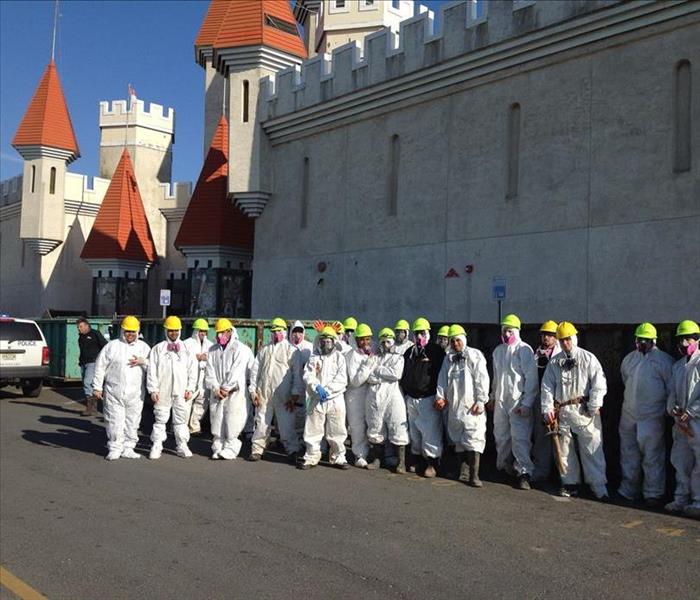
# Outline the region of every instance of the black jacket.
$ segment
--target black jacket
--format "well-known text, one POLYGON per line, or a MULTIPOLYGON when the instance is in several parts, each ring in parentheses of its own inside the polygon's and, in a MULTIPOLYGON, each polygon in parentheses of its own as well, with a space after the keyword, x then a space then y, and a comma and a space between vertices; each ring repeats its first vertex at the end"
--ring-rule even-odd
POLYGON ((79 334, 78 341, 80 352, 79 363, 81 366, 86 364, 95 362, 100 351, 107 343, 102 334, 98 330, 92 329, 90 331, 84 334, 79 334))
POLYGON ((414 398, 420 398, 436 395, 437 380, 445 355, 441 347, 434 343, 428 343, 424 350, 412 345, 404 354, 404 367, 400 384, 404 393, 414 398))

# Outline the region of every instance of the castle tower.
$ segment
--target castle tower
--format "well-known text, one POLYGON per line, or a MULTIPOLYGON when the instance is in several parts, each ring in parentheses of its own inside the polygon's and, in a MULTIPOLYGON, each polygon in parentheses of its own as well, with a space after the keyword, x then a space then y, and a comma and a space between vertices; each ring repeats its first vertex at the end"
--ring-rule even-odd
POLYGON ((64 198, 66 166, 80 156, 78 146, 55 63, 50 60, 11 144, 24 159, 20 236, 26 245, 40 255, 45 255, 62 243, 65 237, 65 221, 64 198))
POLYGON ((174 244, 187 258, 190 293, 189 314, 199 316, 218 314, 240 317, 250 317, 251 268, 253 247, 254 223, 228 200, 228 156, 229 140, 227 119, 221 116, 195 188, 187 208, 174 244))
MULTIPOLYGON (((299 35, 289 2, 274 0, 215 0, 211 3, 197 39, 195 50, 204 65, 208 64, 210 53, 212 66, 226 81, 226 100, 229 118, 229 165, 228 192, 237 206, 248 216, 255 217, 260 215, 271 194, 271 184, 266 167, 266 142, 257 115, 261 79, 289 66, 299 65, 306 56, 306 50, 299 35)), ((213 115, 205 114, 209 124, 213 115)))
POLYGON ((147 310, 147 273, 157 257, 156 250, 129 151, 123 148, 121 158, 115 169, 92 228, 83 247, 81 257, 93 271, 93 315, 127 314, 145 314, 147 310))

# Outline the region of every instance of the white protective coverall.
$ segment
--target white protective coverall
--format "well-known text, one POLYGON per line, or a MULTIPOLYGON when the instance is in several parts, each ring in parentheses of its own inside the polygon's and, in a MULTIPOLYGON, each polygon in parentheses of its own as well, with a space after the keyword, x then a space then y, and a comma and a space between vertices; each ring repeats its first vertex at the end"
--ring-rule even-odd
POLYGON ((300 448, 300 441, 295 428, 295 410, 291 412, 285 407, 293 392, 292 388, 294 373, 294 369, 298 367, 295 356, 299 352, 286 338, 276 343, 271 342, 260 349, 254 361, 250 374, 249 391, 252 399, 256 391, 261 402, 260 406, 255 408, 255 427, 252 438, 252 454, 257 455, 263 454, 269 438, 273 417, 276 421, 281 440, 288 455, 298 452, 300 448))
POLYGON ((368 355, 357 349, 353 349, 344 355, 346 360, 348 375, 348 385, 345 392, 345 401, 347 416, 348 432, 351 438, 352 451, 356 461, 359 459, 366 460, 369 450, 369 446, 367 438, 366 409, 367 395, 369 391, 368 377, 372 372, 377 363, 377 355, 368 355))
POLYGON ((672 415, 675 406, 689 414, 688 426, 695 436, 691 437, 683 432, 674 424, 673 431, 673 444, 671 454, 671 461, 676 473, 676 486, 674 498, 675 509, 681 509, 689 505, 693 508, 700 509, 700 350, 696 350, 689 359, 684 356, 674 364, 670 391, 667 406, 668 413, 672 415))
MULTIPOLYGON (((304 369, 310 357, 314 351, 314 344, 308 340, 302 339, 300 343, 294 344, 292 335, 290 333, 290 342, 299 351, 295 356, 295 365, 293 373, 292 393, 298 395, 300 398, 298 405, 294 412, 295 416, 295 426, 299 439, 303 439, 303 433, 305 425, 306 410, 305 393, 305 385, 303 379, 304 369)), ((302 322, 298 320, 293 323, 291 330, 293 334, 294 329, 301 328, 303 333, 305 333, 305 328, 302 322)))
POLYGON ((396 343, 392 348, 392 352, 399 355, 403 356, 408 349, 414 346, 414 342, 413 342, 408 335, 407 338, 401 343, 396 343))
POLYGON ((303 459, 305 464, 312 465, 318 464, 321 457, 321 442, 325 435, 330 448, 329 462, 338 465, 346 464, 344 444, 347 436, 344 394, 347 386, 347 366, 343 355, 337 348, 327 355, 313 353, 304 370, 304 380, 307 396, 307 406, 304 439, 306 446, 306 452, 303 459), (318 385, 322 385, 329 397, 325 402, 321 402, 317 390, 318 385))
MULTIPOLYGON (((196 385, 192 402, 192 409, 189 421, 189 428, 191 433, 198 433, 201 429, 201 420, 209 404, 209 393, 206 389, 204 383, 206 372, 207 360, 198 361, 196 385)), ((201 354, 208 354, 213 343, 205 336, 203 340, 199 339, 198 331, 194 331, 191 337, 186 339, 183 343, 189 352, 194 356, 201 354)))
POLYGON ((532 408, 536 400, 539 382, 534 354, 532 348, 520 339, 518 330, 514 330, 517 340, 512 344, 501 344, 493 351, 493 368, 494 376, 492 393, 494 401, 494 432, 497 454, 497 469, 509 471, 511 463, 517 475, 532 475, 534 465, 531 459, 533 419, 532 408), (527 408, 528 415, 520 415, 513 411, 517 408, 527 408))
POLYGON ((393 347, 387 352, 381 352, 375 359, 373 368, 368 378, 368 392, 366 396, 366 408, 367 438, 371 444, 381 444, 387 439, 392 444, 398 446, 405 446, 409 444, 408 422, 405 402, 399 384, 403 370, 404 361, 403 356, 393 353, 393 347))
POLYGON ((588 401, 583 404, 561 406, 559 413, 559 435, 563 467, 562 484, 567 485, 580 485, 580 468, 573 438, 574 434, 577 439, 584 478, 597 496, 602 497, 606 495, 606 466, 603 448, 601 419, 600 414, 591 415, 602 407, 607 388, 606 379, 598 359, 591 353, 574 345, 570 356, 575 360, 575 365, 568 370, 563 363, 566 359, 564 352, 548 363, 542 382, 541 392, 542 414, 546 414, 555 410, 555 402, 562 403, 581 397, 586 397, 588 401))
POLYGON ((455 452, 473 451, 483 454, 486 442, 486 413, 483 409, 489 398, 489 377, 486 365, 486 359, 481 351, 467 346, 459 353, 450 350, 445 358, 438 377, 436 397, 446 399, 448 417, 447 428, 450 441, 455 444, 455 452), (482 412, 476 415, 469 412, 475 403, 482 403, 482 412))
POLYGON ((628 354, 623 360, 621 366, 622 379, 625 386, 621 418, 619 426, 622 480, 618 492, 622 496, 631 500, 636 499, 642 491, 644 499, 657 499, 664 496, 666 480, 665 414, 674 360, 666 353, 654 346, 646 355, 636 350, 628 354))
POLYGON ((249 347, 239 340, 234 328, 231 338, 225 348, 216 342, 210 349, 205 378, 205 385, 210 391, 210 415, 212 438, 212 458, 232 459, 237 457, 242 444, 238 438, 246 424, 250 401, 247 388, 247 383, 254 360, 253 354, 249 347), (229 392, 225 398, 221 399, 217 392, 220 388, 229 392))
POLYGON ((198 367, 196 359, 187 349, 179 337, 176 341, 165 340, 157 344, 151 349, 147 371, 147 389, 149 394, 158 393, 160 399, 153 407, 155 421, 152 429, 151 440, 154 446, 161 446, 167 437, 166 426, 172 412, 172 424, 176 445, 179 450, 186 446, 190 436, 188 425, 188 419, 191 407, 190 402, 184 398, 185 392, 192 393, 196 385, 198 367))
POLYGON ((122 334, 120 338, 109 342, 101 351, 96 361, 93 383, 93 391, 103 392, 104 414, 108 449, 110 454, 122 453, 134 450, 138 441, 138 429, 141 419, 145 389, 144 382, 150 348, 144 341, 137 339, 132 343, 128 343, 122 334), (143 360, 141 365, 130 366, 129 360, 135 358, 143 360))

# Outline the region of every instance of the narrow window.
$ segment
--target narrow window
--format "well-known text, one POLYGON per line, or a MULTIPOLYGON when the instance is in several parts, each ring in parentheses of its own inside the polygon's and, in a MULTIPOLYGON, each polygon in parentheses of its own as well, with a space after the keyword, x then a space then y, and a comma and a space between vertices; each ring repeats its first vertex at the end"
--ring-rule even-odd
POLYGON ((344 8, 346 3, 345 4, 345 0, 336 0, 335 4, 336 8, 344 8))
POLYGON ((519 151, 520 129, 520 105, 514 102, 509 111, 507 133, 507 155, 506 159, 507 163, 506 184, 506 198, 508 199, 517 197, 518 193, 519 173, 519 151))
POLYGON ((674 92, 674 157, 673 166, 674 172, 682 172, 689 171, 691 167, 691 68, 689 60, 681 60, 676 66, 675 71, 674 92))
POLYGON ((56 180, 56 169, 55 167, 51 167, 50 172, 49 193, 51 194, 55 194, 56 180))
POLYGON ((248 79, 243 81, 242 100, 242 119, 246 124, 249 120, 249 83, 248 79))
POLYGON ((398 191, 399 171, 400 149, 400 137, 396 134, 392 136, 390 146, 389 173, 389 215, 396 215, 398 208, 398 191))
POLYGON ((304 156, 303 163, 302 186, 301 213, 301 228, 306 228, 308 224, 309 187, 309 158, 304 156))
POLYGON ((31 193, 35 193, 35 184, 36 170, 36 166, 33 165, 31 171, 31 193))
POLYGON ((400 0, 392 0, 392 8, 398 10, 400 7, 400 0))

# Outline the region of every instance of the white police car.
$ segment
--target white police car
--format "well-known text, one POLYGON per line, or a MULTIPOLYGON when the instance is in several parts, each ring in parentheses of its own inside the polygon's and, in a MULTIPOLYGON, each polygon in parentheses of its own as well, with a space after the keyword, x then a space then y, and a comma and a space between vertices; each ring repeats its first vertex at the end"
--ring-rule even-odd
POLYGON ((0 387, 11 385, 21 388, 24 396, 31 397, 38 397, 41 392, 43 379, 49 375, 49 349, 43 334, 35 321, 24 319, 17 319, 0 315, 0 387))

